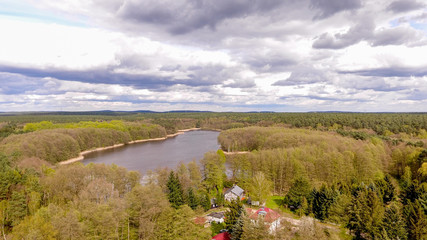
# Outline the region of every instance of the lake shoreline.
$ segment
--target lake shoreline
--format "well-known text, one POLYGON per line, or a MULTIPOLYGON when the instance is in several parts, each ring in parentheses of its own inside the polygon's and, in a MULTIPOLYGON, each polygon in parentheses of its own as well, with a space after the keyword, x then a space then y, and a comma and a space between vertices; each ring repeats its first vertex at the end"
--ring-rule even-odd
POLYGON ((234 155, 247 154, 251 152, 247 151, 242 151, 228 152, 224 151, 224 154, 227 155, 234 155))
POLYGON ((139 143, 157 141, 161 141, 165 140, 169 138, 175 137, 186 132, 190 131, 194 131, 201 130, 201 128, 191 128, 189 129, 178 130, 175 134, 169 134, 164 137, 158 138, 144 139, 131 141, 127 143, 123 143, 117 144, 111 146, 95 148, 95 149, 88 150, 81 152, 80 153, 78 157, 73 158, 63 161, 57 163, 60 165, 65 165, 84 160, 84 155, 86 155, 90 153, 102 151, 111 149, 116 148, 122 147, 126 145, 139 143))

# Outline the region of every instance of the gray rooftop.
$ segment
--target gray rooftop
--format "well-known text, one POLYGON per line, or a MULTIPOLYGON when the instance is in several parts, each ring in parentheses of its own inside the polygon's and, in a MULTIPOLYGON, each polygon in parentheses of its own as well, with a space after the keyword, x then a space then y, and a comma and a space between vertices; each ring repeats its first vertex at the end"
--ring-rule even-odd
POLYGON ((231 192, 236 195, 239 196, 241 196, 243 194, 244 190, 238 186, 236 185, 235 184, 232 188, 227 191, 228 192, 226 193, 231 192))
POLYGON ((208 216, 218 218, 224 218, 224 213, 222 212, 213 212, 207 215, 208 216))

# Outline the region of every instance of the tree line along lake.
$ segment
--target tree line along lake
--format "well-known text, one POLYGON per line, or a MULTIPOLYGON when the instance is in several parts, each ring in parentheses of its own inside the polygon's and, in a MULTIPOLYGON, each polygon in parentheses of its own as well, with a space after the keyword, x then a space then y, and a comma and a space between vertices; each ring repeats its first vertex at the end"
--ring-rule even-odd
POLYGON ((83 162, 85 164, 94 163, 115 164, 127 168, 128 170, 139 171, 142 175, 148 170, 154 170, 158 168, 167 167, 171 169, 175 169, 177 165, 181 162, 186 164, 194 160, 198 161, 203 158, 205 153, 211 151, 217 151, 220 147, 217 140, 219 133, 218 131, 195 130, 197 131, 189 131, 171 138, 159 141, 150 141, 142 143, 132 144, 117 148, 114 148, 90 153, 85 155, 83 162))

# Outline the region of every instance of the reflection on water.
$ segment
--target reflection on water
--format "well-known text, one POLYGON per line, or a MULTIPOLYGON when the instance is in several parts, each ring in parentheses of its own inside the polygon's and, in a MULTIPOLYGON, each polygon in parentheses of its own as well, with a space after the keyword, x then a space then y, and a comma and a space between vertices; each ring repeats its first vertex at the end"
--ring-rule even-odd
POLYGON ((162 141, 149 142, 127 145, 126 146, 88 154, 83 161, 84 164, 95 163, 115 164, 126 168, 130 170, 140 171, 143 175, 148 170, 153 170, 159 167, 167 167, 174 169, 180 162, 187 163, 193 160, 200 161, 206 152, 218 150, 220 147, 217 141, 217 138, 220 132, 199 130, 200 131, 190 131, 172 138, 162 141))

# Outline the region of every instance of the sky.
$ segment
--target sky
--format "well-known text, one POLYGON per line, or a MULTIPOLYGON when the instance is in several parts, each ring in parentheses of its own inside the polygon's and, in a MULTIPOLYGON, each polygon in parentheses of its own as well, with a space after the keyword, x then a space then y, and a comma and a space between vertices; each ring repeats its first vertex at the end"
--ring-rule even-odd
POLYGON ((314 111, 397 112, 427 112, 427 0, 67 0, 2 0, 0 7, 0 111, 55 111, 138 110, 169 111, 173 110, 228 111, 244 112, 251 111, 299 112, 314 111))

